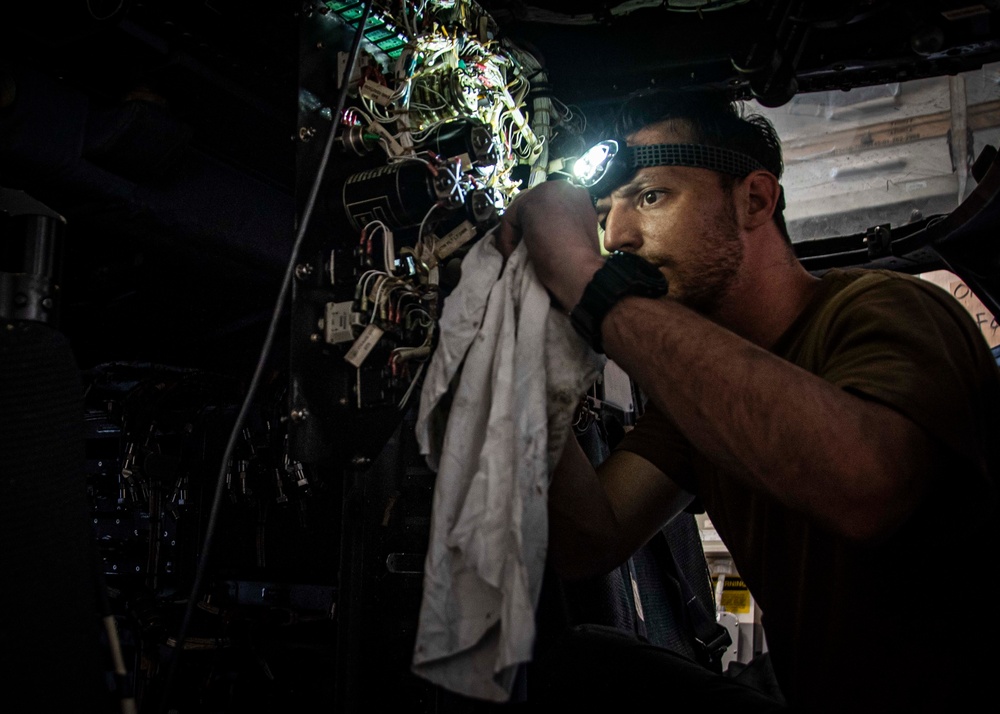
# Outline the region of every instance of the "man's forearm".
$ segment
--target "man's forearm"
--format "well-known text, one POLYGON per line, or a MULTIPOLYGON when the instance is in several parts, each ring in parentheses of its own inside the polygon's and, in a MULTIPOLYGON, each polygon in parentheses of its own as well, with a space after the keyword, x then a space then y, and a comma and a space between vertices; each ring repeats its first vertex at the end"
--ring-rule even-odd
POLYGON ((804 511, 846 536, 861 539, 883 535, 909 513, 921 491, 921 455, 927 452, 918 428, 895 412, 852 395, 762 349, 671 300, 653 300, 629 297, 615 305, 601 328, 607 352, 677 424, 697 448, 720 467, 756 483, 790 507, 804 511))
POLYGON ((549 489, 549 546, 550 558, 559 574, 568 578, 582 577, 609 570, 615 566, 614 557, 611 553, 617 534, 617 519, 592 465, 575 438, 570 437, 553 474, 549 489))
POLYGON ((624 561, 670 519, 686 507, 692 498, 652 464, 634 453, 615 451, 595 470, 575 439, 570 439, 553 476, 549 491, 550 555, 558 573, 565 578, 580 578, 607 572, 624 561))

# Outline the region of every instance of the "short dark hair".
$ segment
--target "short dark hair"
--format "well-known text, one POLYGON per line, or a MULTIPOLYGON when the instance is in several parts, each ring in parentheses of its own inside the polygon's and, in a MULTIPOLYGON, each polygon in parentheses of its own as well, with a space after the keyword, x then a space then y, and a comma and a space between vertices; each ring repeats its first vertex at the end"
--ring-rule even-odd
MULTIPOLYGON (((723 91, 704 89, 647 91, 630 96, 623 105, 615 122, 615 136, 625 137, 648 125, 664 121, 679 121, 689 130, 691 142, 724 148, 743 153, 755 159, 780 181, 783 171, 783 161, 780 141, 771 122, 761 114, 747 113, 723 91)), ((773 216, 782 235, 790 243, 783 213, 783 192, 773 216)), ((736 178, 720 174, 724 187, 732 188, 736 178)))

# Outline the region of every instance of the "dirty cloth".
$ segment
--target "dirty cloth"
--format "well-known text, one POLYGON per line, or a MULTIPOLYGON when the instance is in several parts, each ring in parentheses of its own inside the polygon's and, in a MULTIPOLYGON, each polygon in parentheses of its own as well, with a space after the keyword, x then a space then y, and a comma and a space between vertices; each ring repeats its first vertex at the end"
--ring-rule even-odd
POLYGON ((566 315, 551 305, 549 294, 537 279, 522 243, 504 264, 491 235, 478 242, 463 260, 461 280, 446 300, 439 324, 440 336, 423 385, 416 429, 421 452, 437 474, 422 597, 412 668, 416 674, 447 689, 471 697, 500 702, 509 701, 519 666, 530 661, 535 637, 535 616, 547 549, 547 495, 550 476, 571 433, 571 421, 579 399, 596 378, 605 362, 574 331, 566 315))

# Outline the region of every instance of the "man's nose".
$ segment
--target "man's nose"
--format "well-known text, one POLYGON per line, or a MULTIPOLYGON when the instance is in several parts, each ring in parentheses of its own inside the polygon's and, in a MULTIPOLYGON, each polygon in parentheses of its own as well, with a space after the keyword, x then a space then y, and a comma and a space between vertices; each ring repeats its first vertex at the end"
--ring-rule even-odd
POLYGON ((642 245, 642 237, 633 219, 624 211, 611 209, 607 215, 605 222, 603 243, 606 251, 611 252, 618 250, 634 252, 642 245))

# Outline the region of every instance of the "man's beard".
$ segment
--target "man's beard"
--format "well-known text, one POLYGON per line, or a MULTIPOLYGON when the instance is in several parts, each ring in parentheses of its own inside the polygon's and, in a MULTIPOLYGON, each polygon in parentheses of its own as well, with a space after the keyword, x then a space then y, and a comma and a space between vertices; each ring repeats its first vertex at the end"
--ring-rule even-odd
POLYGON ((727 201, 725 211, 706 227, 702 249, 694 260, 687 260, 684 265, 674 265, 675 281, 683 287, 677 297, 679 302, 706 316, 714 316, 731 289, 743 261, 743 247, 739 238, 733 206, 727 201))

